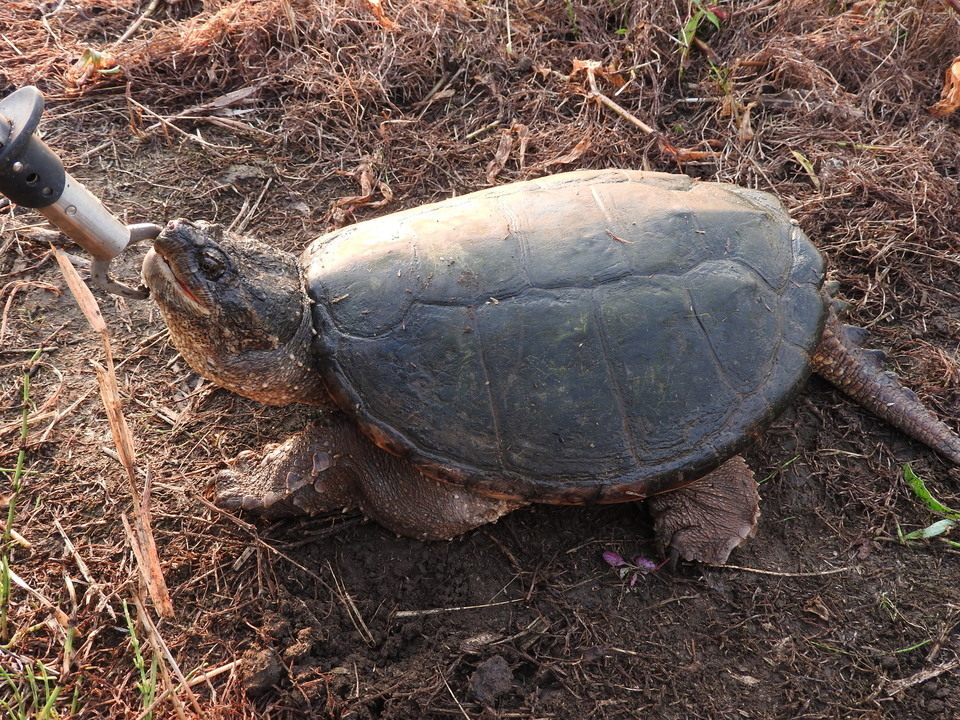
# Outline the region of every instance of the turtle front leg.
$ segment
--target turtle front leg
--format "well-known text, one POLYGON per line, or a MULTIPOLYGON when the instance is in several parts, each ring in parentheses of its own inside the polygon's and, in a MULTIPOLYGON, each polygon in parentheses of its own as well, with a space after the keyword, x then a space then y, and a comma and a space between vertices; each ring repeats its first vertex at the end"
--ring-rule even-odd
POLYGON ((734 549, 753 536, 759 516, 759 498, 754 474, 741 456, 735 456, 713 471, 688 486, 649 498, 647 503, 654 520, 654 528, 661 551, 666 555, 709 564, 724 564, 734 549))
POLYGON ((358 509, 366 516, 398 534, 424 540, 449 539, 481 525, 494 521, 522 504, 487 498, 425 476, 408 463, 377 447, 340 413, 332 413, 322 421, 276 445, 268 445, 261 454, 246 451, 232 461, 230 469, 221 471, 216 478, 216 503, 225 509, 247 511, 272 519, 286 516, 315 514, 337 509, 358 509))

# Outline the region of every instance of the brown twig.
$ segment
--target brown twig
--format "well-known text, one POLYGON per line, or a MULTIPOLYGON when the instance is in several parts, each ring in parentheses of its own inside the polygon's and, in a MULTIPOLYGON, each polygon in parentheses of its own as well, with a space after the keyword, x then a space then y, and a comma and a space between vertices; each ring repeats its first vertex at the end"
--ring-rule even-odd
POLYGON ((738 570, 751 573, 779 577, 816 577, 837 574, 856 569, 851 566, 831 569, 822 571, 800 572, 786 572, 766 570, 741 566, 726 564, 714 566, 716 567, 726 569, 738 570))
POLYGON ((893 697, 916 685, 922 684, 945 673, 949 673, 960 667, 960 658, 955 657, 932 668, 922 670, 907 678, 896 680, 890 680, 886 685, 884 690, 887 697, 893 697))
POLYGON ((138 17, 116 41, 112 45, 120 45, 132 36, 149 16, 155 11, 159 3, 159 0, 151 0, 150 4, 145 9, 138 17))
POLYGON ((594 98, 632 124, 643 132, 650 135, 658 135, 657 131, 652 127, 648 125, 635 116, 620 105, 599 91, 595 77, 595 65, 588 63, 585 67, 591 91, 589 96, 594 98))
POLYGON ((54 249, 55 256, 70 290, 90 325, 100 336, 105 355, 106 368, 94 363, 101 392, 101 396, 115 445, 127 477, 133 502, 136 533, 130 533, 131 540, 141 573, 150 595, 162 617, 173 617, 174 611, 164 578, 151 526, 149 500, 149 492, 145 491, 142 497, 137 486, 135 467, 135 455, 132 435, 122 411, 108 330, 96 300, 63 253, 54 249))
MULTIPOLYGON (((147 612, 138 596, 134 594, 133 600, 137 608, 137 618, 146 630, 152 646, 157 654, 162 656, 166 662, 161 664, 161 668, 168 667, 173 673, 186 693, 192 706, 198 717, 204 717, 205 714, 200 706, 198 698, 192 690, 177 661, 173 656, 169 648, 152 619, 147 612)), ((168 687, 175 687, 172 683, 168 683, 168 687)))

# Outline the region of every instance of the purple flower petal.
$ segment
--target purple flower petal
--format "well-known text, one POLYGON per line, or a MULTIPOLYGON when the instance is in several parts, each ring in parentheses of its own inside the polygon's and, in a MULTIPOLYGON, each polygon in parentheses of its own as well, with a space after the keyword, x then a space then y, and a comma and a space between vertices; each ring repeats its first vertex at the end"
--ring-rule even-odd
POLYGON ((604 561, 613 567, 621 567, 628 564, 626 560, 618 553, 611 551, 605 551, 602 555, 604 561))
POLYGON ((645 574, 649 573, 657 569, 658 565, 654 562, 641 556, 637 556, 634 560, 634 564, 645 574))

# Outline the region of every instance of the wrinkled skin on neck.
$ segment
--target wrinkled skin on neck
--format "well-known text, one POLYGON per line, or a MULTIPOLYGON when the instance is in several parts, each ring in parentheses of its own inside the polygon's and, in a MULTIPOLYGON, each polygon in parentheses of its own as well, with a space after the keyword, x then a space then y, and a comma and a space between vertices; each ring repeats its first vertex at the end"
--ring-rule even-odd
POLYGON ((142 276, 169 329, 172 342, 192 368, 207 379, 238 394, 266 404, 283 405, 292 403, 325 404, 330 403, 316 370, 311 344, 311 316, 300 265, 295 257, 255 240, 226 235, 219 225, 177 219, 169 223, 143 261, 142 276))

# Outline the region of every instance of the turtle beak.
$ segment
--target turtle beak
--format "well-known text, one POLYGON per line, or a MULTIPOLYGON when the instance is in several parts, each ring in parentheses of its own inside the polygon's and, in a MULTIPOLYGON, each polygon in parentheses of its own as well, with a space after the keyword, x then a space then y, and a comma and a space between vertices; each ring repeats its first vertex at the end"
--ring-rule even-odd
POLYGON ((202 316, 210 316, 210 311, 178 277, 173 267, 162 254, 154 248, 148 251, 143 261, 141 274, 144 283, 150 290, 152 295, 161 305, 166 304, 176 305, 193 315, 202 316))
POLYGON ((143 281, 161 303, 169 303, 178 305, 192 315, 209 316, 211 311, 198 294, 184 278, 183 273, 190 271, 189 258, 200 241, 196 236, 204 231, 186 220, 178 219, 169 222, 167 226, 155 240, 153 247, 144 258, 142 269, 143 281))
POLYGON ((190 290, 186 284, 178 277, 176 271, 161 251, 156 253, 162 265, 179 288, 190 300, 200 306, 200 302, 197 298, 190 290))

